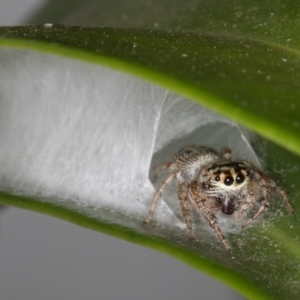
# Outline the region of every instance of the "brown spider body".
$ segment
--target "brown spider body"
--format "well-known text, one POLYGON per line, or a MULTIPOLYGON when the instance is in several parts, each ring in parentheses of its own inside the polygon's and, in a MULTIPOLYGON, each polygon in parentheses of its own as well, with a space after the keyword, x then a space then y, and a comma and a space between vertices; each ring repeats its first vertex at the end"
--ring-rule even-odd
POLYGON ((164 178, 160 186, 153 197, 152 204, 148 214, 144 222, 148 223, 153 215, 157 201, 160 199, 165 188, 171 183, 172 179, 176 179, 178 183, 178 197, 180 201, 182 211, 190 238, 194 238, 190 214, 190 204, 203 217, 214 231, 227 250, 231 249, 218 225, 215 213, 220 210, 224 213, 230 215, 234 213, 235 219, 239 219, 245 215, 254 205, 258 206, 256 213, 247 220, 242 226, 243 227, 248 225, 267 210, 270 200, 270 194, 272 190, 279 194, 284 201, 289 212, 292 213, 293 211, 286 194, 279 186, 263 172, 247 161, 231 161, 231 151, 228 149, 224 149, 221 154, 210 148, 202 146, 192 146, 183 148, 173 156, 173 162, 168 162, 159 166, 154 169, 155 173, 166 169, 170 170, 169 174, 164 178))

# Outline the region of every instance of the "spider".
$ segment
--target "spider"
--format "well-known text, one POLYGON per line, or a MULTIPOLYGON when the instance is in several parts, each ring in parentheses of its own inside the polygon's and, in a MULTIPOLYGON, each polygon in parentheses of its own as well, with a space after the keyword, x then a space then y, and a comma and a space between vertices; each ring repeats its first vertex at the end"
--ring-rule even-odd
POLYGON ((169 174, 163 179, 161 184, 153 196, 152 203, 148 214, 143 223, 148 223, 152 217, 157 203, 166 187, 175 179, 178 184, 178 196, 181 206, 182 212, 190 238, 194 239, 194 236, 190 214, 190 205, 201 215, 202 215, 227 250, 232 250, 217 222, 216 213, 221 210, 225 214, 230 215, 234 213, 234 218, 237 220, 246 215, 253 206, 258 206, 257 210, 247 221, 243 223, 242 227, 246 227, 265 212, 269 206, 271 190, 281 196, 286 206, 289 213, 292 215, 293 211, 285 191, 263 172, 249 162, 243 160, 231 161, 231 150, 226 148, 222 150, 220 154, 211 148, 203 146, 192 146, 183 148, 173 155, 173 162, 167 162, 154 168, 154 174, 164 170, 169 170, 169 174))

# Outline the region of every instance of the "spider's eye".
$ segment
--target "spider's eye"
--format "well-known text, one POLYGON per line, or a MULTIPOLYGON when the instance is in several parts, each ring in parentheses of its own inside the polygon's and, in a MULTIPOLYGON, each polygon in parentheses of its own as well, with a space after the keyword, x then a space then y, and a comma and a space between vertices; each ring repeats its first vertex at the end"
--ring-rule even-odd
POLYGON ((220 181, 220 177, 218 176, 216 176, 215 179, 216 181, 220 181))
POLYGON ((232 176, 228 176, 225 178, 225 182, 224 180, 225 185, 229 186, 233 184, 234 180, 232 176))
POLYGON ((244 182, 245 177, 244 176, 243 174, 238 174, 238 176, 236 178, 236 182, 240 184, 243 182, 244 182))

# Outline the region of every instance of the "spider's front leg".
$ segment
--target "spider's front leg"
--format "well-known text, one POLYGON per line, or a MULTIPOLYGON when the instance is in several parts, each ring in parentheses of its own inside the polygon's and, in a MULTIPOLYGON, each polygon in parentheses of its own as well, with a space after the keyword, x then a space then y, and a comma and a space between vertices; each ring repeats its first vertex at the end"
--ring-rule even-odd
POLYGON ((287 209, 290 214, 293 214, 293 210, 289 202, 288 198, 286 194, 282 188, 276 185, 274 181, 266 177, 260 176, 255 181, 252 185, 252 189, 249 193, 245 200, 235 214, 235 218, 238 219, 243 215, 254 205, 258 202, 260 202, 260 206, 256 213, 243 224, 242 227, 246 227, 247 226, 260 216, 268 209, 270 201, 270 193, 271 189, 273 190, 281 196, 286 205, 287 209), (257 191, 260 191, 259 196, 257 191))
POLYGON ((262 203, 256 213, 243 224, 242 227, 243 228, 249 225, 250 224, 261 215, 268 209, 269 205, 269 198, 262 200, 262 203))
MULTIPOLYGON (((265 178, 261 177, 252 184, 252 189, 250 190, 245 202, 241 207, 241 213, 245 212, 258 201, 260 202, 260 206, 256 213, 250 218, 242 225, 243 228, 249 225, 250 224, 267 210, 269 206, 270 198, 270 183, 265 178), (260 195, 258 197, 258 191, 260 191, 260 195)), ((239 211, 238 211, 236 215, 236 217, 238 217, 239 211)))
POLYGON ((190 197, 197 210, 197 211, 201 213, 220 240, 223 244, 227 251, 232 249, 225 239, 225 237, 220 228, 217 222, 217 218, 216 217, 212 211, 206 204, 206 200, 204 196, 202 194, 198 185, 196 181, 193 181, 190 185, 189 187, 190 197))
POLYGON ((237 220, 245 213, 246 213, 249 208, 259 202, 260 206, 256 213, 243 224, 242 227, 246 227, 265 212, 269 208, 270 200, 270 191, 272 187, 273 189, 272 183, 276 184, 268 178, 263 172, 255 171, 252 176, 253 181, 249 187, 249 192, 244 203, 242 204, 240 209, 237 212, 235 216, 237 220))

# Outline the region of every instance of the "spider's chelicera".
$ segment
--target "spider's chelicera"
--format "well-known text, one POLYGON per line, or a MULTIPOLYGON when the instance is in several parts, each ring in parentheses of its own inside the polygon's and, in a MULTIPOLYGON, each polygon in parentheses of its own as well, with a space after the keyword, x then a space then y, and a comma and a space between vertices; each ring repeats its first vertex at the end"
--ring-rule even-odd
POLYGON ((220 228, 215 215, 220 209, 225 214, 230 215, 234 213, 234 218, 237 220, 246 215, 249 210, 254 206, 258 207, 255 213, 247 220, 243 223, 242 227, 246 226, 265 212, 269 206, 271 190, 281 196, 286 206, 289 213, 294 213, 285 191, 263 172, 250 163, 243 160, 231 161, 231 151, 224 148, 220 154, 208 147, 202 146, 192 146, 183 148, 174 155, 172 162, 168 162, 158 166, 154 170, 154 174, 164 170, 169 170, 169 174, 165 177, 153 197, 151 207, 147 216, 143 222, 147 223, 150 221, 154 212, 156 204, 161 197, 165 188, 175 179, 178 184, 178 197, 180 201, 182 212, 190 238, 194 238, 192 224, 190 214, 190 205, 204 218, 223 244, 226 249, 231 250, 230 246, 220 228))

